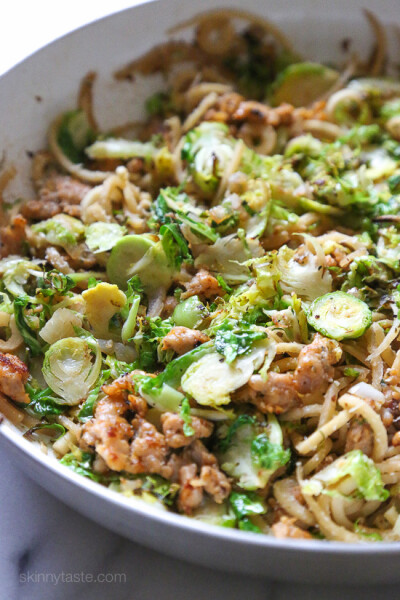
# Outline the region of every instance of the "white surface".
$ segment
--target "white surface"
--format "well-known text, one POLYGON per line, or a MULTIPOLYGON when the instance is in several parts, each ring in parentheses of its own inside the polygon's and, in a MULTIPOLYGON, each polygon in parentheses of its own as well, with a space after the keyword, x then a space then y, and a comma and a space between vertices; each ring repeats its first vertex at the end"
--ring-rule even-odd
MULTIPOLYGON (((307 586, 274 583, 265 580, 219 573, 189 565, 145 549, 95 525, 63 505, 17 471, 9 459, 0 439, 0 598, 10 600, 84 599, 109 600, 113 598, 136 600, 158 599, 162 600, 211 599, 282 600, 287 598, 306 599, 377 600, 397 597, 397 586, 358 588, 307 586), (100 572, 110 577, 122 574, 125 583, 86 583, 91 578, 96 578, 100 572), (72 583, 61 583, 62 578, 76 581, 72 583)), ((64 4, 53 0, 19 1, 0 3, 0 16, 3 27, 0 38, 0 74, 36 49, 74 28, 117 10, 125 8, 136 2, 119 0, 90 2, 71 0, 64 4)))

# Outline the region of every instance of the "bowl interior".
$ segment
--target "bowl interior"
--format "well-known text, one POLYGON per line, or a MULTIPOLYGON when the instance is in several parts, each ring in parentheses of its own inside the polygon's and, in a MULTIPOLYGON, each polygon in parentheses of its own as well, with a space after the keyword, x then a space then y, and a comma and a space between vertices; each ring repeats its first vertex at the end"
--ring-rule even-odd
MULTIPOLYGON (((164 85, 160 76, 145 80, 139 78, 133 82, 115 82, 113 72, 156 44, 168 39, 167 29, 199 13, 200 3, 192 1, 161 0, 137 6, 87 26, 49 45, 24 61, 0 79, 0 103, 2 119, 0 151, 4 156, 6 165, 15 165, 19 174, 6 191, 5 199, 31 195, 29 154, 45 146, 48 127, 53 118, 61 112, 75 107, 80 80, 89 70, 99 73, 95 86, 95 112, 102 129, 141 118, 145 98, 164 85)), ((157 524, 161 531, 184 530, 189 539, 210 550, 210 544, 235 543, 240 550, 234 568, 250 572, 248 560, 239 558, 248 547, 259 553, 262 548, 277 552, 288 551, 291 556, 311 557, 311 561, 324 555, 330 560, 335 556, 375 556, 400 554, 400 544, 384 544, 357 547, 338 543, 282 541, 237 531, 229 531, 193 522, 183 517, 155 511, 145 505, 133 505, 119 495, 71 473, 54 460, 42 455, 36 446, 23 439, 17 429, 5 421, 0 428, 2 433, 13 446, 27 469, 33 464, 48 489, 54 485, 55 475, 74 490, 68 497, 70 503, 83 512, 87 494, 110 506, 116 517, 110 519, 110 526, 130 537, 168 549, 155 535, 145 541, 138 522, 140 518, 157 524), (129 511, 133 516, 134 527, 121 527, 121 519, 129 511), (46 468, 52 475, 46 479, 46 468)), ((400 23, 397 0, 386 0, 384 14, 380 0, 339 0, 329 3, 322 0, 279 0, 248 0, 246 10, 259 14, 279 26, 306 59, 342 64, 346 57, 345 46, 365 57, 371 49, 373 37, 362 11, 365 7, 375 12, 388 27, 391 56, 396 57, 396 41, 395 23, 400 23)), ((320 577, 310 571, 302 577, 300 571, 294 567, 292 572, 283 566, 273 574, 278 578, 313 580, 320 577)), ((237 0, 220 0, 217 6, 243 8, 243 3, 237 0)), ((215 8, 215 0, 202 0, 201 12, 215 8)), ((185 543, 177 542, 175 550, 184 556, 185 543)), ((187 556, 199 561, 199 552, 189 550, 187 556)), ((208 563, 202 550, 203 563, 208 565, 216 553, 209 550, 210 559, 208 563)), ((227 568, 225 559, 212 565, 227 568)), ((263 563, 257 562, 256 572, 261 575, 263 563)), ((265 566, 263 573, 272 574, 265 566)), ((95 508, 91 517, 97 518, 95 508)), ((386 568, 383 576, 388 577, 386 568)))

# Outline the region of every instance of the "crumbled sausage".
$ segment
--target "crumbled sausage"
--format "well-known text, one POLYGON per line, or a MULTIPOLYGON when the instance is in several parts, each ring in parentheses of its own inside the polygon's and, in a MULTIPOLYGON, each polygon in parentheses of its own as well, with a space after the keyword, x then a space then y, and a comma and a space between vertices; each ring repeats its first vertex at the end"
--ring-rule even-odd
POLYGON ((60 213, 65 213, 75 217, 80 217, 80 204, 82 200, 91 188, 91 187, 70 176, 53 173, 46 179, 38 191, 38 199, 28 201, 21 209, 22 214, 29 220, 36 221, 47 219, 52 217, 60 213))
POLYGON ((130 401, 125 399, 115 400, 105 397, 98 402, 95 412, 95 417, 86 423, 83 427, 80 440, 80 447, 85 450, 95 450, 103 459, 109 468, 116 471, 125 470, 129 459, 130 448, 129 443, 133 435, 134 431, 132 426, 124 417, 127 412, 130 408, 130 401))
POLYGON ((196 274, 189 282, 184 284, 186 288, 186 292, 182 293, 181 298, 184 299, 196 295, 203 298, 208 299, 218 296, 224 296, 224 291, 219 284, 216 278, 205 269, 201 269, 196 274))
POLYGON ((372 455, 374 440, 374 436, 371 428, 368 423, 357 420, 353 420, 351 423, 347 434, 345 446, 345 453, 357 449, 361 451, 368 456, 372 455))
POLYGON ((192 485, 197 483, 197 465, 193 463, 191 464, 182 466, 179 471, 179 477, 180 489, 177 502, 178 510, 187 514, 191 514, 192 511, 200 505, 203 499, 203 490, 202 486, 192 485))
POLYGON ((342 352, 337 342, 317 334, 314 338, 313 342, 302 349, 299 355, 297 367, 294 374, 294 381, 297 391, 301 394, 310 393, 320 388, 325 384, 333 380, 334 372, 334 365, 340 360, 342 352))
POLYGON ((216 457, 206 449, 203 443, 196 439, 190 446, 186 447, 182 454, 178 459, 182 461, 182 466, 178 468, 178 481, 181 486, 178 498, 178 507, 180 511, 189 514, 200 505, 203 498, 204 491, 212 497, 215 502, 221 503, 229 496, 231 489, 231 485, 228 478, 219 468, 216 457))
POLYGON ((150 423, 141 417, 137 417, 132 423, 135 433, 134 438, 131 444, 129 462, 126 468, 128 472, 136 474, 141 473, 154 473, 162 475, 164 477, 169 478, 171 474, 171 469, 167 465, 167 459, 169 451, 164 435, 157 431, 154 425, 150 423))
POLYGON ((18 357, 7 353, 6 354, 0 353, 0 392, 7 396, 16 402, 28 404, 30 399, 24 388, 29 376, 29 368, 18 357))
POLYGON ((18 214, 11 221, 8 225, 1 228, 0 231, 0 241, 1 245, 0 250, 0 258, 6 257, 15 254, 22 254, 22 246, 25 239, 25 227, 27 222, 24 217, 18 214))
POLYGON ((178 448, 188 446, 194 439, 205 438, 209 437, 213 430, 213 424, 205 419, 193 416, 191 418, 191 426, 195 434, 187 436, 184 432, 184 420, 178 414, 166 412, 161 415, 161 419, 162 429, 166 439, 167 444, 172 448, 178 448))
POLYGON ((129 394, 126 399, 121 396, 105 397, 97 405, 94 418, 83 426, 80 445, 84 450, 95 450, 102 458, 110 469, 117 471, 123 470, 134 474, 147 473, 157 473, 169 479, 173 469, 167 466, 167 461, 169 450, 164 435, 157 431, 156 427, 138 414, 130 423, 131 414, 135 411, 135 403, 131 401, 132 395, 129 394))
POLYGON ((278 522, 272 525, 271 529, 274 536, 278 538, 307 539, 313 539, 310 533, 306 531, 295 525, 296 519, 283 515, 278 522))
POLYGON ((162 350, 169 350, 171 349, 175 352, 180 355, 184 354, 191 350, 195 347, 209 340, 209 337, 200 331, 181 326, 177 326, 172 328, 170 332, 164 337, 162 345, 162 350))
POLYGON ((237 391, 233 396, 233 401, 238 402, 248 402, 253 404, 263 413, 271 413, 280 414, 302 404, 295 386, 292 373, 280 373, 270 372, 265 382, 261 375, 254 375, 250 378, 248 383, 237 391))
POLYGON ((294 107, 289 104, 281 104, 279 107, 273 108, 259 102, 251 100, 252 101, 247 101, 241 102, 232 117, 234 121, 244 121, 270 125, 276 127, 280 125, 290 125, 293 121, 294 107))
POLYGON ((214 466, 203 466, 201 469, 199 480, 208 494, 211 495, 216 503, 222 503, 229 494, 231 489, 231 486, 226 476, 219 469, 214 466))

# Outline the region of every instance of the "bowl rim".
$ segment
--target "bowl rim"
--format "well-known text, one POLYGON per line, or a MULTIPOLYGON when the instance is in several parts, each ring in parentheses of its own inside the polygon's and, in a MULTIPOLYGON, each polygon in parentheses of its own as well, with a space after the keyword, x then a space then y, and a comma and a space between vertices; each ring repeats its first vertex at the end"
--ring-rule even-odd
MULTIPOLYGON (((356 555, 383 554, 400 555, 400 542, 369 542, 351 543, 325 540, 279 539, 267 534, 257 534, 236 529, 214 525, 166 510, 160 510, 142 500, 128 498, 117 492, 74 472, 66 466, 61 464, 56 458, 43 453, 33 444, 23 437, 20 431, 9 426, 8 422, 5 418, 0 425, 0 434, 21 453, 28 456, 41 468, 48 469, 57 477, 68 481, 73 487, 84 491, 108 503, 112 506, 127 511, 131 511, 140 517, 146 518, 167 526, 182 529, 196 536, 217 538, 223 541, 249 545, 255 548, 285 550, 296 553, 300 551, 307 554, 323 553, 325 555, 356 555)), ((42 482, 34 480, 39 484, 42 482)))
MULTIPOLYGON (((81 490, 100 500, 107 502, 110 506, 129 512, 133 512, 138 517, 173 528, 178 528, 200 538, 211 538, 240 545, 246 545, 255 548, 285 551, 297 554, 299 551, 311 556, 319 552, 327 557, 339 554, 343 556, 388 555, 395 556, 400 554, 400 541, 386 542, 373 542, 369 541, 354 543, 314 539, 310 540, 285 538, 279 539, 267 534, 258 534, 211 524, 166 510, 160 510, 140 499, 128 498, 117 492, 74 472, 55 458, 42 453, 37 446, 23 437, 23 433, 11 423, 0 413, 0 435, 22 455, 29 457, 41 470, 48 470, 57 478, 65 480, 77 490, 81 490)), ((135 5, 121 9, 89 22, 53 39, 25 57, 0 75, 0 86, 4 79, 13 74, 33 58, 52 46, 85 30, 95 27, 100 23, 147 5, 161 4, 162 0, 141 0, 135 5)), ((42 480, 34 480, 42 486, 42 480)), ((200 9, 197 13, 205 12, 200 9)), ((113 530, 112 523, 109 528, 113 530)))

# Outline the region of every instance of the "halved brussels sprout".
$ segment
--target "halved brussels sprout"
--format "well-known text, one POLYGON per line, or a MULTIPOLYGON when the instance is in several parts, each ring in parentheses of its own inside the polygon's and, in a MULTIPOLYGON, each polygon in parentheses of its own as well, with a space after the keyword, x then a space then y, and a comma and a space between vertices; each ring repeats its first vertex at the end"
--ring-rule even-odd
POLYGON ((186 136, 184 145, 182 151, 182 158, 187 162, 194 181, 197 185, 204 193, 209 194, 216 190, 225 167, 232 158, 234 149, 234 142, 229 136, 229 132, 228 127, 224 124, 212 122, 204 122, 189 132, 186 136))
POLYGON ((28 296, 24 287, 28 284, 30 278, 33 277, 37 278, 42 275, 42 271, 37 263, 18 257, 10 257, 0 261, 0 273, 2 276, 5 288, 15 297, 28 297, 33 301, 35 301, 34 297, 28 296))
POLYGON ((90 159, 117 159, 128 160, 136 157, 143 158, 146 160, 150 160, 156 151, 155 147, 152 143, 148 142, 133 141, 121 138, 110 138, 103 140, 99 140, 95 142, 90 146, 85 149, 85 152, 90 159))
POLYGON ((40 331, 39 334, 42 339, 47 343, 52 344, 63 338, 70 337, 74 337, 74 328, 82 326, 83 315, 82 315, 67 308, 58 308, 40 331))
POLYGON ((161 244, 148 235, 136 235, 132 234, 124 237, 117 242, 111 252, 110 258, 107 263, 107 274, 111 282, 116 284, 122 289, 126 289, 128 280, 135 275, 139 276, 142 284, 146 292, 156 289, 163 286, 168 286, 172 279, 172 270, 169 266, 161 244))
POLYGON ((119 240, 123 237, 126 232, 126 228, 116 223, 96 222, 88 226, 85 233, 86 239, 86 244, 93 253, 105 252, 112 249, 119 240))
POLYGON ((221 442, 221 450, 219 457, 223 470, 229 475, 235 478, 236 484, 240 487, 247 490, 263 489, 274 472, 287 463, 290 457, 290 451, 283 448, 283 439, 281 427, 274 415, 268 415, 268 425, 260 425, 256 419, 247 415, 242 415, 229 427, 227 436, 221 442))
POLYGON ((348 84, 348 88, 353 89, 366 95, 377 97, 390 98, 400 96, 400 82, 394 79, 387 77, 386 78, 382 77, 377 78, 367 77, 363 78, 354 79, 348 84))
POLYGON ((250 352, 238 358, 230 364, 217 352, 212 352, 204 356, 190 366, 183 375, 181 381, 181 386, 184 391, 189 394, 201 405, 216 407, 230 403, 230 393, 239 388, 247 382, 255 370, 262 365, 269 340, 263 340, 254 344, 250 352))
POLYGON ((42 370, 44 378, 47 384, 60 398, 59 403, 74 406, 84 399, 97 380, 100 373, 102 360, 100 350, 96 341, 92 338, 83 339, 76 337, 70 337, 59 340, 46 351, 42 370))
POLYGON ((334 339, 338 341, 345 339, 357 338, 361 336, 372 323, 372 314, 366 303, 345 292, 336 291, 317 298, 311 305, 307 317, 308 323, 319 332, 326 336, 334 339))
POLYGON ((303 493, 316 496, 323 494, 327 494, 331 496, 359 497, 369 500, 378 500, 382 502, 386 500, 389 496, 389 492, 384 488, 380 471, 372 460, 359 450, 353 450, 342 456, 307 480, 303 480, 302 487, 303 493), (345 489, 341 488, 341 483, 349 478, 353 484, 347 485, 345 489))
POLYGON ((79 238, 85 233, 85 228, 80 220, 65 214, 58 214, 51 218, 33 225, 32 225, 31 229, 38 237, 38 245, 51 245, 60 246, 67 250, 77 245, 79 238))
POLYGON ((311 62, 304 62, 290 65, 283 71, 281 72, 273 86, 271 99, 271 103, 276 106, 286 102, 298 107, 308 105, 319 98, 323 93, 329 90, 336 81, 339 75, 338 72, 323 65, 311 62))
POLYGON ((172 317, 173 320, 176 325, 191 328, 197 327, 207 315, 207 310, 203 303, 199 300, 198 296, 193 296, 179 303, 175 308, 172 317))

